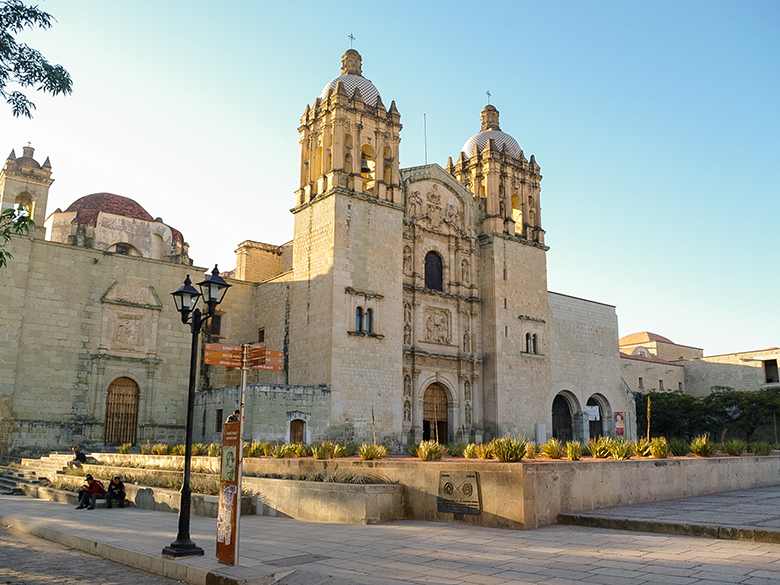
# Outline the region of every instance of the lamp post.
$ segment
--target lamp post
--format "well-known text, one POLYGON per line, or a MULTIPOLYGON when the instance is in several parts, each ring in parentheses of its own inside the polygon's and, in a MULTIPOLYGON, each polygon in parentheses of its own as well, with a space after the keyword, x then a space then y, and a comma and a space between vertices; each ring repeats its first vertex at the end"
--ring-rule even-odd
POLYGON ((198 350, 198 338, 202 325, 215 314, 216 306, 221 303, 229 286, 219 274, 216 264, 210 276, 198 284, 200 292, 192 286, 189 274, 186 278, 182 287, 172 294, 183 323, 190 324, 192 334, 185 446, 184 474, 181 492, 177 539, 163 550, 162 555, 177 557, 203 555, 204 551, 190 539, 190 521, 191 499, 190 475, 192 448, 194 411, 198 350), (206 307, 203 313, 196 306, 202 296, 206 307))

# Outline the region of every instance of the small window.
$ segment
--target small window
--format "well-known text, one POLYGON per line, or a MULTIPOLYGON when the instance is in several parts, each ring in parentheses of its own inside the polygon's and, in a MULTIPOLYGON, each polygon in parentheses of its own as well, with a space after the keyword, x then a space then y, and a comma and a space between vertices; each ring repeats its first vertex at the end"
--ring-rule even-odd
POLYGON ((771 359, 769 360, 765 360, 764 363, 765 383, 776 383, 780 380, 778 377, 778 368, 777 359, 771 359))
POLYGON ((365 313, 365 332, 369 334, 373 334, 373 309, 368 308, 365 313))
POLYGON ((355 315, 355 332, 362 332, 364 325, 364 312, 362 307, 357 307, 355 315))
POLYGON ((211 317, 209 330, 212 336, 217 337, 222 337, 222 324, 223 326, 222 318, 222 314, 216 314, 211 317))
POLYGON ((123 255, 130 255, 131 251, 131 247, 125 244, 117 244, 115 247, 115 253, 123 255))
POLYGON ((540 353, 538 351, 538 338, 536 334, 535 333, 532 337, 532 353, 536 354, 540 353))
POLYGON ((215 432, 219 434, 222 430, 223 414, 223 409, 218 409, 214 412, 216 412, 215 427, 215 432))
POLYGON ((526 353, 532 353, 532 341, 531 334, 527 332, 526 337, 526 353))
POLYGON ((505 326, 505 337, 508 337, 508 326, 505 326))
POLYGON ((663 380, 660 380, 659 378, 659 390, 664 390, 664 385, 663 380))
POLYGON ((426 254, 425 261, 425 287, 432 290, 443 291, 443 268, 442 259, 438 253, 431 251, 426 254))
POLYGON ((678 389, 681 393, 682 392, 683 386, 682 382, 678 382, 678 389))
POLYGON ((508 299, 504 298, 504 309, 507 309, 507 300, 508 299))
POLYGON ((644 387, 643 379, 644 378, 640 377, 638 379, 638 387, 641 389, 645 388, 644 387))
POLYGON ((264 328, 260 328, 259 330, 258 328, 258 334, 257 339, 258 343, 261 343, 265 341, 265 332, 264 328))

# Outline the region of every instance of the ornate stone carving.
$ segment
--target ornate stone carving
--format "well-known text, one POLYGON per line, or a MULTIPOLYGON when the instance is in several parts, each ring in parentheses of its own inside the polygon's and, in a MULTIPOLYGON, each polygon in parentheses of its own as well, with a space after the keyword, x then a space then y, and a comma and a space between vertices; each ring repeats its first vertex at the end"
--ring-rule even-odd
POLYGON ((437 308, 429 307, 426 310, 426 338, 427 342, 451 345, 451 314, 449 310, 437 308))
POLYGON ((141 344, 140 335, 140 317, 136 316, 130 316, 120 315, 116 324, 114 333, 113 346, 119 348, 135 349, 141 344))
POLYGON ((411 422, 411 405, 409 400, 405 400, 404 403, 404 422, 411 422))
POLYGON ((471 400, 471 384, 467 379, 464 384, 464 398, 467 402, 471 400))
POLYGON ((472 409, 470 404, 466 404, 465 409, 465 426, 470 427, 472 423, 472 409))
POLYGON ((461 264, 461 279, 463 283, 468 285, 470 281, 469 269, 469 265, 468 261, 464 259, 461 264))
POLYGON ((403 270, 408 273, 412 271, 412 257, 411 248, 407 247, 404 247, 403 256, 403 270))
POLYGON ((413 344, 412 343, 412 333, 411 326, 407 323, 404 328, 404 344, 409 345, 413 344))
POLYGON ((405 303, 404 308, 404 322, 407 323, 411 323, 412 319, 412 311, 411 304, 409 303, 405 303))
POLYGON ((411 387, 411 379, 409 376, 405 376, 404 379, 404 396, 407 397, 411 397, 412 390, 411 387))
POLYGON ((470 334, 468 328, 466 328, 466 329, 463 336, 463 351, 466 353, 471 353, 471 341, 470 334))
POLYGON ((407 197, 407 217, 412 219, 422 214, 423 210, 423 201, 418 191, 414 191, 407 197))

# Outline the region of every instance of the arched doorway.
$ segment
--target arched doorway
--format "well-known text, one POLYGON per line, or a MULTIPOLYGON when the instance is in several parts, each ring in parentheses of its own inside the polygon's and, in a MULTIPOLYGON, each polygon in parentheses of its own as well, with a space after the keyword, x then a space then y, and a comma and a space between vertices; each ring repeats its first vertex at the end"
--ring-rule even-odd
POLYGON ((295 419, 290 421, 290 443, 295 444, 299 444, 304 442, 305 421, 301 419, 295 419))
POLYGON ((445 390, 438 384, 433 383, 426 389, 423 400, 423 440, 434 440, 445 445, 448 441, 448 402, 445 390))
POLYGON ((603 423, 604 414, 598 401, 591 395, 586 404, 588 413, 589 425, 589 436, 592 438, 604 436, 603 423))
POLYGON ((116 444, 135 443, 136 439, 139 399, 139 388, 135 381, 129 378, 123 377, 113 381, 108 389, 106 401, 104 436, 104 444, 116 444))
POLYGON ((572 415, 570 406, 568 401, 562 394, 558 394, 553 400, 552 409, 552 431, 553 437, 563 442, 570 441, 573 439, 572 424, 572 415))

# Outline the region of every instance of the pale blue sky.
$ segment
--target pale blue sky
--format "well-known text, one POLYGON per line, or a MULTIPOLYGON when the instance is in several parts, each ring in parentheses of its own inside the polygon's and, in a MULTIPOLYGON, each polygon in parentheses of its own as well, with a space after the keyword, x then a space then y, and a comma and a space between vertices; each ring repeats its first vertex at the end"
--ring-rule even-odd
POLYGON ((50 156, 54 175, 49 212, 87 194, 105 191, 130 197, 184 233, 197 266, 235 267, 234 247, 246 238, 278 245, 291 239, 293 195, 298 179, 298 127, 301 114, 339 70, 351 33, 363 58, 363 74, 374 82, 387 106, 395 99, 402 118, 401 166, 424 163, 423 114, 427 116, 428 162, 444 165, 478 129, 487 89, 501 114, 501 128, 515 137, 527 156, 534 154, 542 170, 542 221, 547 233, 549 290, 616 305, 622 335, 647 329, 712 354, 780 346, 778 253, 780 249, 780 145, 780 2, 403 2, 383 3, 309 2, 258 2, 45 0, 39 4, 59 20, 51 31, 24 35, 53 62, 64 64, 74 79, 74 95, 62 99, 33 95, 38 107, 33 121, 12 119, 9 109, 0 110, 0 147, 9 152, 31 142, 40 161, 50 156))

